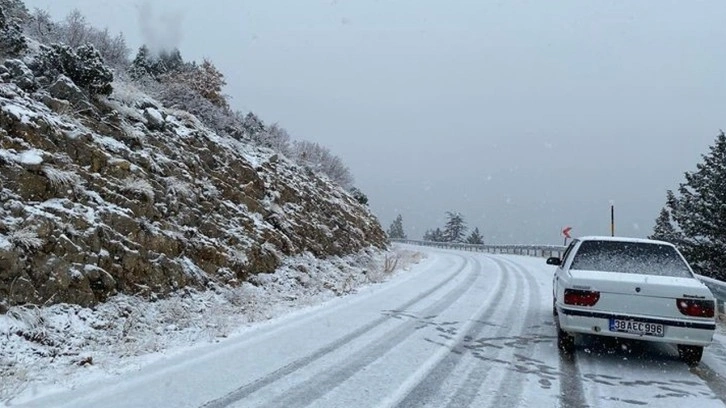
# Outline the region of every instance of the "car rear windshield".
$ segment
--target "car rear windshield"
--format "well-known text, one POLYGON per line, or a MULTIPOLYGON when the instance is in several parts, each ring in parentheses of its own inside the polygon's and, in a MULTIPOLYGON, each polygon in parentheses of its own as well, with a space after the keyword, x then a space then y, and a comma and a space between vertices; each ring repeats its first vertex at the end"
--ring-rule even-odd
POLYGON ((629 273, 679 277, 692 277, 687 265, 674 248, 667 245, 648 243, 605 241, 584 241, 578 249, 572 262, 571 269, 629 273))

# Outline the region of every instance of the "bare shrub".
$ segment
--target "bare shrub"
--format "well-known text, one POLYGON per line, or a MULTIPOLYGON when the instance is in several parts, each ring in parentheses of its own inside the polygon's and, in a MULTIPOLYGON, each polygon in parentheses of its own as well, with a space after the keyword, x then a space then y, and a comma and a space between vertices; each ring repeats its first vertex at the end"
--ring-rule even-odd
POLYGON ((50 182, 52 186, 57 188, 62 187, 73 186, 77 185, 80 181, 80 179, 76 173, 62 170, 47 165, 42 167, 42 172, 50 182))
POLYGON ((332 154, 328 148, 324 147, 317 143, 306 141, 295 141, 293 144, 293 157, 297 163, 314 171, 319 174, 323 174, 339 185, 347 189, 351 188, 354 180, 350 171, 344 164, 340 158, 332 154))
POLYGON ((194 193, 193 189, 191 185, 175 177, 168 177, 164 179, 166 185, 168 193, 176 197, 189 199, 193 197, 194 193))
POLYGON ((41 238, 38 237, 37 233, 28 227, 25 227, 21 229, 13 232, 9 236, 9 240, 18 247, 23 248, 27 250, 32 250, 37 249, 43 246, 44 242, 41 238))
POLYGON ((8 403, 16 396, 28 387, 28 379, 29 379, 27 367, 17 361, 2 359, 0 362, 0 376, 3 380, 0 383, 0 403, 8 403))
POLYGON ((384 264, 383 271, 388 274, 392 273, 396 268, 398 264, 399 258, 400 257, 396 254, 391 255, 387 254, 386 254, 384 261, 384 264))
POLYGON ((147 181, 142 179, 136 178, 128 178, 123 181, 123 185, 121 187, 122 191, 128 192, 145 198, 150 201, 152 201, 154 197, 154 190, 152 185, 147 181))

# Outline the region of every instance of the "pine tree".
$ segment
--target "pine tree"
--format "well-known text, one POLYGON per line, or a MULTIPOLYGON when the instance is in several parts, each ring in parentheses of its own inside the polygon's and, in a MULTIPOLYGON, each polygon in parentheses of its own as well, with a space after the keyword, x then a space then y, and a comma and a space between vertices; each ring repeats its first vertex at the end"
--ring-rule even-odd
POLYGON ((445 226, 443 233, 443 240, 446 242, 450 242, 459 243, 463 241, 466 232, 466 228, 465 223, 461 214, 453 212, 447 212, 448 220, 445 226))
POLYGON ((151 58, 149 50, 146 45, 142 45, 139 49, 132 63, 130 68, 129 73, 133 79, 138 79, 146 77, 151 75, 151 58))
POLYGON ((30 13, 22 0, 0 0, 0 10, 2 10, 5 17, 9 21, 15 22, 22 25, 27 22, 30 17, 30 13))
POLYGON ((648 237, 651 239, 669 242, 677 245, 681 243, 682 237, 672 224, 670 211, 666 207, 662 208, 658 218, 656 220, 653 234, 648 237))
POLYGON ((262 132, 265 130, 265 126, 263 122, 253 112, 249 112, 242 120, 242 125, 245 130, 249 136, 253 137, 257 134, 262 132))
MULTIPOLYGON (((26 39, 23 35, 22 29, 16 18, 11 14, 12 10, 8 8, 6 10, 6 5, 0 3, 4 7, 0 7, 0 55, 7 56, 18 56, 27 49, 27 43, 26 39)), ((21 2, 20 6, 24 7, 21 2)))
POLYGON ((389 238, 394 239, 406 239, 407 237, 404 232, 403 225, 402 216, 399 214, 389 227, 388 234, 389 238))
POLYGON ((678 245, 691 264, 706 273, 719 274, 718 278, 726 278, 726 136, 722 131, 717 137, 714 145, 710 147, 710 152, 702 157, 702 162, 698 164, 696 172, 685 172, 686 182, 679 185, 678 196, 668 191, 667 207, 677 227, 680 241, 678 245))
POLYGON ((444 238, 444 234, 441 230, 441 228, 437 228, 431 232, 431 238, 430 240, 434 242, 446 242, 446 239, 444 238))
POLYGON ((79 87, 85 90, 91 95, 110 95, 112 91, 113 73, 104 63, 100 53, 90 44, 84 45, 75 50, 66 45, 53 44, 49 47, 41 45, 40 52, 30 67, 36 77, 44 77, 50 82, 54 81, 60 74, 67 76, 79 87))
POLYGON ((484 244, 482 235, 480 233, 478 227, 474 229, 474 230, 469 236, 466 240, 466 243, 471 244, 478 245, 482 245, 484 244))
POLYGON ((349 191, 353 198, 361 204, 367 206, 369 201, 367 196, 359 189, 356 187, 352 187, 349 191))
POLYGON ((179 72, 186 66, 179 50, 176 48, 170 51, 161 51, 156 58, 154 58, 152 66, 152 72, 157 76, 179 72))
POLYGON ((129 71, 132 78, 137 80, 146 77, 150 77, 158 81, 165 79, 172 82, 176 82, 173 76, 185 70, 192 70, 197 68, 195 64, 186 64, 183 60, 180 51, 176 49, 169 51, 163 51, 154 56, 146 45, 142 45, 139 49, 132 63, 129 71))

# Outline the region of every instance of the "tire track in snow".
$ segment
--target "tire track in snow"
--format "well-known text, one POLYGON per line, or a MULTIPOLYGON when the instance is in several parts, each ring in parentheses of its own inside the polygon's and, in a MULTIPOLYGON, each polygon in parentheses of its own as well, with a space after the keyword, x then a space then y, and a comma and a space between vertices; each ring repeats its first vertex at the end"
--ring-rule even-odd
MULTIPOLYGON (((524 383, 520 369, 516 362, 512 362, 511 366, 500 383, 496 397, 491 404, 492 407, 516 407, 521 400, 524 383)), ((541 294, 536 280, 527 276, 528 272, 520 265, 508 260, 502 260, 506 263, 511 264, 527 283, 527 292, 523 298, 527 300, 524 305, 527 309, 522 327, 523 331, 537 323, 541 323, 540 318, 543 312, 540 308, 541 298, 541 294), (534 305, 531 303, 534 298, 534 305)), ((517 361, 525 364, 532 362, 531 358, 535 351, 535 346, 527 347, 519 353, 514 353, 514 356, 517 361)), ((471 387, 474 393, 478 390, 483 382, 487 372, 480 369, 471 374, 477 374, 481 377, 483 372, 483 378, 476 378, 475 387, 471 387)), ((470 406, 476 394, 474 394, 467 402, 466 406, 470 406)), ((519 332, 518 335, 525 335, 526 333, 519 332)), ((521 370, 526 370, 526 367, 521 370)))
POLYGON ((722 377, 707 365, 702 362, 697 366, 690 368, 690 372, 704 381, 709 388, 720 400, 726 404, 726 383, 722 377))
MULTIPOLYGON (((509 370, 501 381, 496 394, 496 400, 490 405, 495 407, 511 405, 507 397, 522 395, 522 381, 517 381, 521 374, 536 373, 543 371, 541 362, 530 359, 537 345, 538 336, 529 337, 520 332, 516 333, 512 328, 504 326, 497 331, 492 338, 479 339, 485 343, 504 340, 504 346, 512 348, 521 348, 525 345, 523 353, 514 353, 515 362, 508 359, 503 359, 499 357, 506 349, 502 347, 498 348, 496 352, 486 354, 482 352, 474 352, 474 356, 486 362, 503 365, 509 370), (528 343, 535 341, 533 345, 528 343)), ((491 365, 479 364, 469 372, 464 382, 457 390, 448 404, 447 408, 472 406, 491 370, 491 365)), ((519 283, 516 298, 523 299, 532 299, 533 297, 539 301, 540 295, 536 281, 527 276, 527 272, 519 265, 510 261, 497 259, 496 262, 502 264, 502 268, 509 270, 515 275, 519 283), (522 281, 526 281, 528 292, 522 296, 523 288, 522 281), (514 266, 513 270, 503 265, 505 262, 514 266)), ((532 323, 541 323, 536 319, 539 312, 538 306, 532 309, 527 301, 527 312, 521 326, 521 330, 537 326, 532 323)), ((512 308, 509 313, 505 316, 504 321, 517 321, 521 310, 512 308)), ((554 377, 554 372, 539 373, 543 376, 554 377)), ((551 371, 548 367, 546 371, 551 371)))
MULTIPOLYGON (((206 403, 200 408, 223 408, 241 400, 253 393, 306 366, 349 343, 359 337, 390 320, 393 316, 383 316, 365 325, 309 355, 293 362, 251 383, 245 385, 218 399, 206 403)), ((433 287, 401 305, 396 308, 398 310, 404 310, 423 300, 443 287, 464 271, 469 263, 469 259, 462 257, 464 263, 453 272, 433 287)))
POLYGON ((576 352, 569 354, 560 352, 560 394, 559 398, 562 408, 579 408, 588 407, 584 394, 582 380, 576 359, 576 352))
MULTIPOLYGON (((559 353, 560 369, 560 393, 559 398, 562 408, 578 408, 589 407, 586 400, 583 385, 582 377, 576 359, 577 349, 571 353, 564 353, 558 348, 555 350, 559 353)), ((555 330, 557 330, 557 322, 554 323, 555 330)), ((558 318, 556 315, 554 319, 558 318)))
MULTIPOLYGON (((366 346, 357 353, 357 357, 353 358, 337 369, 325 372, 294 387, 272 401, 263 405, 270 407, 304 407, 310 405, 336 387, 350 378, 362 369, 379 359, 393 348, 415 333, 415 329, 420 323, 416 321, 406 321, 392 330, 382 335, 374 342, 366 346)), ((457 301, 463 294, 472 289, 474 282, 482 276, 480 267, 472 268, 472 273, 463 281, 441 299, 419 313, 423 315, 435 315, 441 313, 457 301)), ((467 258, 468 262, 473 258, 467 258)))
MULTIPOLYGON (((432 397, 438 394, 446 378, 450 376, 455 367, 459 364, 466 352, 466 345, 478 336, 490 324, 485 320, 500 306, 506 290, 499 290, 497 294, 490 302, 489 306, 480 314, 472 317, 476 322, 451 349, 449 353, 433 367, 423 380, 410 390, 406 396, 395 406, 399 408, 413 408, 423 406, 431 401, 432 397)), ((494 258, 490 258, 498 265, 503 277, 500 288, 508 288, 512 277, 500 262, 494 258)), ((518 278, 514 289, 516 290, 515 298, 521 294, 521 285, 518 278)), ((507 314, 508 318, 513 317, 516 313, 513 309, 507 314)), ((507 329, 499 329, 500 332, 507 329)))
MULTIPOLYGON (((726 382, 724 382, 724 377, 718 372, 714 370, 702 361, 698 366, 690 369, 691 373, 702 379, 711 390, 720 400, 726 404, 726 382)), ((718 364, 719 363, 723 364, 726 360, 726 346, 715 336, 711 344, 707 349, 710 354, 716 358, 718 364)))

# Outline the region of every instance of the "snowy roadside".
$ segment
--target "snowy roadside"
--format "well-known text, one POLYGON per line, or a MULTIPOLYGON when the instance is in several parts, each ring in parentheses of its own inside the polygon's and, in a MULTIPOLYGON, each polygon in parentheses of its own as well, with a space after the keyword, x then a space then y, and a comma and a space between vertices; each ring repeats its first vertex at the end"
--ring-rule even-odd
POLYGON ((384 281, 422 259, 423 254, 395 245, 388 253, 369 248, 355 255, 319 260, 308 254, 290 258, 273 274, 258 274, 237 288, 211 284, 208 291, 183 290, 164 299, 150 300, 121 294, 94 308, 63 304, 46 307, 27 306, 11 308, 7 314, 0 317, 0 407, 22 394, 35 394, 38 387, 48 390, 72 388, 94 379, 126 372, 201 344, 209 344, 227 336, 243 335, 244 331, 254 324, 354 292, 361 287, 384 281))

